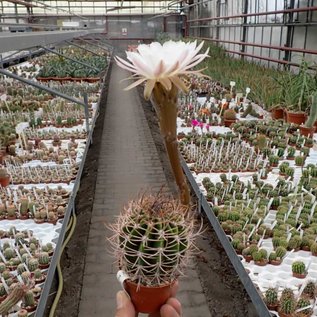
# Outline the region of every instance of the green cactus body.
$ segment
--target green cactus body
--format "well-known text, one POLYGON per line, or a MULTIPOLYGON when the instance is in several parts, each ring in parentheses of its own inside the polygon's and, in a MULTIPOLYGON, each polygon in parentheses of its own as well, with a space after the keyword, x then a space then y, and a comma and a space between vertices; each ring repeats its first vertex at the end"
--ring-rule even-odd
POLYGON ((26 271, 22 273, 21 276, 22 279, 24 283, 25 284, 27 285, 28 284, 31 277, 31 276, 30 272, 26 271))
POLYGON ((286 298, 282 298, 280 304, 280 309, 283 313, 288 315, 292 314, 295 310, 296 304, 294 298, 290 297, 286 298))
POLYGON ((281 246, 280 246, 278 247, 277 247, 275 251, 277 258, 283 259, 282 258, 286 255, 286 251, 287 252, 285 248, 281 246))
POLYGON ((29 203, 28 198, 24 197, 23 196, 20 200, 21 207, 20 208, 20 212, 22 215, 26 215, 28 211, 28 207, 29 203))
POLYGON ((28 268, 30 271, 31 272, 35 271, 39 266, 39 261, 37 260, 38 259, 33 258, 29 259, 29 260, 27 264, 28 268))
POLYGON ((317 244, 315 241, 313 244, 312 242, 310 249, 313 255, 317 255, 317 244))
POLYGON ((6 290, 3 284, 1 282, 0 285, 0 297, 6 296, 7 294, 6 290))
POLYGON ((33 307, 35 305, 35 301, 33 292, 31 290, 27 290, 29 291, 26 291, 24 296, 23 298, 23 302, 26 308, 27 307, 33 307))
POLYGON ((50 260, 49 255, 47 252, 41 252, 38 256, 38 260, 40 265, 44 265, 44 266, 49 264, 50 260))
POLYGON ((120 255, 119 262, 123 270, 130 276, 131 280, 146 285, 158 285, 165 282, 172 282, 181 272, 183 263, 186 258, 186 251, 192 247, 191 240, 193 237, 193 224, 191 220, 187 219, 183 208, 177 201, 161 196, 146 196, 130 203, 129 207, 120 223, 118 223, 118 230, 114 232, 117 239, 116 246, 120 255))
POLYGON ((309 281, 305 287, 303 291, 303 294, 307 296, 312 299, 316 298, 315 297, 316 291, 316 285, 313 281, 309 281))
MULTIPOLYGON (((300 309, 309 306, 311 306, 310 300, 308 298, 302 297, 298 300, 296 307, 296 309, 300 309)), ((302 314, 305 316, 310 316, 313 312, 312 308, 310 307, 307 308, 301 311, 301 315, 302 314)))
POLYGON ((278 303, 278 295, 277 290, 273 288, 269 288, 265 293, 265 301, 267 305, 272 306, 277 305, 278 303))
POLYGON ((11 248, 6 248, 8 249, 5 249, 3 253, 5 258, 8 260, 9 260, 15 257, 16 255, 15 251, 11 248))
POLYGON ((34 278, 37 280, 38 280, 42 279, 43 275, 41 270, 40 269, 36 269, 33 273, 34 274, 34 278))
POLYGON ((22 263, 18 265, 17 270, 18 274, 21 275, 24 271, 25 273, 26 269, 24 265, 24 263, 23 265, 22 263))
POLYGON ((306 268, 304 262, 300 261, 295 261, 294 263, 293 261, 292 268, 292 272, 297 274, 301 274, 301 275, 305 274, 306 270, 306 268))
POLYGON ((312 128, 317 120, 317 93, 316 91, 312 97, 312 102, 310 110, 310 113, 308 117, 306 123, 305 121, 305 126, 308 128, 312 128))
POLYGON ((5 263, 1 262, 0 265, 0 273, 2 273, 6 270, 6 266, 5 263))
POLYGON ((14 288, 7 297, 0 305, 0 314, 2 315, 6 315, 11 308, 20 301, 23 297, 25 292, 25 288, 20 284, 16 284, 14 288))

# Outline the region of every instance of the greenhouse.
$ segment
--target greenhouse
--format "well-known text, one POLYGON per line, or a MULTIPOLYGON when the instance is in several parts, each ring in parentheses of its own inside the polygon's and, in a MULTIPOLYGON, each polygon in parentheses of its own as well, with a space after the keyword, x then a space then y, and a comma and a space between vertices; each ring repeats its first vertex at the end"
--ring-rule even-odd
POLYGON ((13 317, 268 317, 317 317, 317 2, 313 0, 103 0, 0 0, 0 316, 13 317))

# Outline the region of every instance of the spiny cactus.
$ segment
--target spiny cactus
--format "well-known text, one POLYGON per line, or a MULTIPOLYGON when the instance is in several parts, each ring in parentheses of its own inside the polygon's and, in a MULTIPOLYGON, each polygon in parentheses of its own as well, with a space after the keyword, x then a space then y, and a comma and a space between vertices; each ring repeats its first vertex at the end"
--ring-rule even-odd
POLYGON ((31 290, 27 290, 24 295, 23 300, 23 304, 24 302, 25 307, 33 307, 35 305, 35 301, 33 292, 31 290))
POLYGON ((305 264, 304 262, 300 261, 295 261, 294 263, 293 261, 292 268, 292 272, 298 274, 305 274, 306 269, 305 264))
POLYGON ((280 305, 280 311, 285 314, 289 315, 293 313, 295 311, 296 303, 294 299, 295 298, 289 297, 285 297, 287 298, 281 298, 280 305))
POLYGON ((7 279, 11 278, 11 274, 9 270, 5 270, 2 274, 2 276, 5 280, 9 280, 7 279))
POLYGON ((22 285, 17 283, 14 288, 7 297, 0 305, 0 314, 2 315, 6 315, 12 307, 20 301, 24 295, 25 291, 25 287, 22 285))
POLYGON ((22 273, 21 276, 22 279, 25 285, 26 283, 26 286, 29 282, 31 276, 30 272, 26 271, 22 273))
POLYGON ((28 268, 30 271, 31 272, 35 271, 39 266, 39 262, 36 258, 33 258, 29 259, 29 260, 27 264, 28 268))
POLYGON ((42 279, 43 275, 42 271, 40 269, 36 269, 33 273, 34 274, 34 278, 37 280, 38 280, 42 279))
POLYGON ((0 283, 0 297, 6 296, 7 294, 5 287, 4 287, 3 283, 0 283))
POLYGON ((296 310, 299 309, 309 306, 311 306, 305 309, 300 311, 300 313, 304 316, 311 316, 311 315, 313 311, 311 307, 312 306, 309 299, 304 297, 300 297, 298 301, 296 306, 296 310))
POLYGON ((312 243, 311 247, 310 248, 310 249, 313 254, 313 255, 317 255, 317 244, 316 242, 312 243))
POLYGON ((314 297, 315 299, 316 289, 316 285, 313 281, 309 281, 305 287, 303 291, 303 294, 313 299, 314 297))
POLYGON ((315 92, 312 97, 312 105, 311 103, 310 113, 308 117, 306 123, 305 121, 305 126, 308 128, 312 128, 317 120, 317 92, 315 92))
POLYGON ((280 246, 278 247, 277 247, 275 251, 277 258, 283 259, 282 258, 286 255, 286 251, 287 252, 285 248, 281 246, 280 246))
POLYGON ((38 256, 38 260, 40 265, 48 265, 50 261, 49 254, 46 252, 41 252, 38 256))
POLYGON ((0 273, 2 273, 6 270, 6 266, 5 263, 1 262, 0 265, 0 273))
POLYGON ((235 120, 236 118, 236 112, 232 109, 227 109, 229 110, 225 110, 224 115, 224 119, 229 120, 235 120))
POLYGON ((278 303, 278 294, 276 289, 274 288, 269 288, 265 293, 265 301, 267 305, 272 306, 277 305, 278 303))
POLYGON ((29 202, 27 197, 24 196, 20 198, 20 204, 21 204, 20 208, 20 212, 22 215, 26 215, 28 211, 28 208, 29 202))
POLYGON ((24 263, 23 265, 22 263, 18 265, 17 270, 17 272, 20 276, 24 271, 25 273, 26 269, 24 265, 24 263))
POLYGON ((8 260, 9 260, 16 256, 16 255, 15 251, 11 248, 6 248, 8 249, 5 249, 3 253, 5 258, 8 260))
POLYGON ((182 205, 179 201, 160 193, 156 195, 144 195, 136 200, 132 200, 125 208, 123 213, 112 227, 114 234, 111 240, 119 264, 132 280, 140 284, 154 286, 173 281, 182 273, 184 264, 188 261, 188 253, 193 249, 193 240, 197 234, 194 231, 194 224, 186 206, 182 205))

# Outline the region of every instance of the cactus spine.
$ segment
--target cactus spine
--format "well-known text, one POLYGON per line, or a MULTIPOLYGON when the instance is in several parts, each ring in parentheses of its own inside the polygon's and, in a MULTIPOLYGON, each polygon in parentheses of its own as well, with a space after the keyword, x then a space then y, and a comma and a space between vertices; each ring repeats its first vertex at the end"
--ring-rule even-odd
POLYGON ((29 291, 26 291, 23 298, 23 302, 26 308, 27 307, 31 307, 35 305, 35 301, 33 292, 31 290, 27 290, 29 291))
POLYGON ((130 276, 131 280, 141 284, 155 286, 174 281, 182 272, 183 265, 188 258, 187 251, 191 250, 193 246, 193 240, 195 236, 193 222, 189 216, 187 207, 183 205, 177 200, 164 196, 161 193, 157 195, 144 195, 137 200, 131 201, 113 228, 114 235, 112 241, 117 257, 122 269, 130 276))
POLYGON ((49 256, 47 252, 41 252, 38 257, 39 264, 42 265, 48 265, 49 263, 49 256))
POLYGON ((293 261, 292 268, 292 272, 298 274, 304 274, 306 269, 304 262, 300 261, 295 261, 294 263, 293 261))
POLYGON ((39 263, 37 259, 33 258, 32 258, 30 259, 29 260, 27 265, 29 267, 27 268, 31 271, 29 272, 33 272, 39 267, 39 263))
POLYGON ((278 297, 277 290, 273 288, 269 288, 265 293, 265 301, 267 305, 272 306, 276 305, 278 302, 278 297))

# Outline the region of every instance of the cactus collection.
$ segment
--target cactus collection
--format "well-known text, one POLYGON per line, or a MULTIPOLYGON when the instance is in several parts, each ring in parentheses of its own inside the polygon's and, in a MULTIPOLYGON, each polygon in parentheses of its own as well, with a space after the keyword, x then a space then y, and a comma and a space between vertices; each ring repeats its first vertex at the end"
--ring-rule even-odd
POLYGON ((120 267, 128 274, 132 281, 144 285, 150 285, 154 286, 174 281, 183 271, 184 264, 187 262, 189 254, 193 247, 193 241, 196 234, 194 230, 194 224, 186 207, 182 205, 177 201, 160 193, 156 195, 147 194, 129 202, 121 216, 119 221, 113 227, 114 235, 111 241, 120 267))

